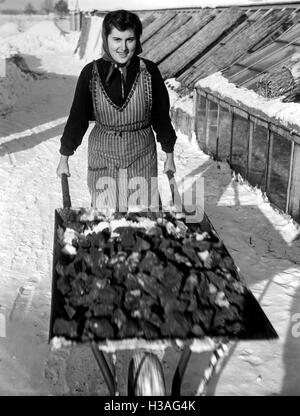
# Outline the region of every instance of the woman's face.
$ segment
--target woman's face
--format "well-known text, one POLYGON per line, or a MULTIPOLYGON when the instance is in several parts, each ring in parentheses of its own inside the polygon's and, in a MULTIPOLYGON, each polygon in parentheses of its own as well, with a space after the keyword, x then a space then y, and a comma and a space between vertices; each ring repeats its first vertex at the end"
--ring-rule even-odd
POLYGON ((126 64, 132 57, 134 53, 136 46, 136 37, 133 29, 129 29, 124 31, 120 31, 114 27, 113 28, 107 38, 109 52, 111 56, 117 63, 122 64, 126 64))

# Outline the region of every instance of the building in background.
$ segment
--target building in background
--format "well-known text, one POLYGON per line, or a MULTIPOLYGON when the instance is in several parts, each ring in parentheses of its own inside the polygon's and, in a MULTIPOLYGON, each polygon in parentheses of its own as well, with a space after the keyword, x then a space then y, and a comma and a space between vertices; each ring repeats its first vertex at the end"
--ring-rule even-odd
POLYGON ((79 6, 79 1, 77 0, 68 0, 68 6, 70 14, 70 30, 76 31, 80 31, 81 29, 82 17, 82 13, 79 6))
POLYGON ((200 7, 218 7, 241 6, 269 4, 284 4, 297 3, 286 0, 213 0, 127 0, 125 5, 123 0, 111 0, 108 2, 101 0, 69 0, 69 11, 75 11, 77 7, 82 12, 107 11, 126 8, 128 10, 137 11, 181 8, 200 7))
POLYGON ((43 8, 46 13, 50 13, 54 11, 54 0, 44 0, 44 3, 43 8))

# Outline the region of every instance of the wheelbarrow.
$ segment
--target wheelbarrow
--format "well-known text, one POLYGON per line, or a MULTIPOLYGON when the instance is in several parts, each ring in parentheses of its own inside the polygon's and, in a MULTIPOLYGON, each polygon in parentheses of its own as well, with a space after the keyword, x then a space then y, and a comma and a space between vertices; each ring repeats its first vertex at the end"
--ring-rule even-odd
MULTIPOLYGON (((95 340, 88 341, 108 389, 110 395, 114 396, 119 394, 115 373, 116 352, 127 350, 133 351, 128 371, 128 396, 161 396, 168 395, 165 382, 163 366, 155 352, 164 350, 170 346, 180 350, 181 354, 174 372, 171 388, 171 396, 180 396, 183 377, 192 352, 212 352, 210 363, 200 381, 197 391, 197 395, 204 395, 208 383, 212 377, 218 363, 226 353, 232 341, 245 340, 258 340, 273 339, 279 337, 253 295, 245 286, 245 303, 243 313, 244 329, 242 333, 231 336, 224 331, 208 333, 203 336, 192 336, 187 339, 167 338, 150 340, 139 337, 134 338, 95 340), (107 354, 112 354, 113 361, 109 364, 106 357, 107 354)), ((56 209, 55 214, 53 258, 52 292, 49 340, 53 348, 58 348, 62 345, 74 346, 88 342, 80 339, 71 340, 67 337, 55 334, 54 325, 56 320, 66 316, 64 309, 64 297, 57 287, 58 275, 56 268, 61 249, 59 242, 58 230, 65 227, 66 219, 84 208, 72 209, 67 175, 62 175, 63 209, 56 209)), ((213 232, 220 242, 227 257, 231 257, 224 244, 216 232, 207 215, 204 213, 200 223, 186 226, 195 227, 203 232, 213 232)), ((232 260, 237 280, 244 284, 244 280, 232 260)), ((173 181, 172 196, 176 186, 173 181)), ((171 181, 173 175, 168 175, 171 181)), ((158 216, 163 214, 157 212, 158 216)))

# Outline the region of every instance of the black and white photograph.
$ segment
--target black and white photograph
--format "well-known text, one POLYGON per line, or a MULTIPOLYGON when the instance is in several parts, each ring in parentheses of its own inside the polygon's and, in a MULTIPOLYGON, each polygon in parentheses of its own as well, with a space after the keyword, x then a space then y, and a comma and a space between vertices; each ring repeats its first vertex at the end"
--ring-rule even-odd
POLYGON ((98 411, 144 412, 149 411, 201 411, 200 397, 300 396, 300 2, 267 0, 79 0, 0 0, 0 396, 103 397, 98 411), (134 401, 136 396, 169 397, 163 401, 134 401))

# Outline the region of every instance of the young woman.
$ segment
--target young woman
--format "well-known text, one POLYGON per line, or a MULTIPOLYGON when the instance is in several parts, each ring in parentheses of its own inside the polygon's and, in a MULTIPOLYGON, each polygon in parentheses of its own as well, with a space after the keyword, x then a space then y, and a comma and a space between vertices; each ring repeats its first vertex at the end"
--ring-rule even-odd
POLYGON ((136 14, 123 10, 108 12, 103 21, 102 33, 103 43, 103 57, 86 65, 80 73, 70 113, 61 140, 60 152, 61 156, 57 170, 58 177, 63 173, 70 176, 68 159, 80 144, 91 120, 95 120, 95 125, 89 137, 88 148, 88 187, 91 194, 93 206, 101 207, 103 200, 102 196, 106 195, 110 205, 119 209, 128 203, 130 192, 139 189, 140 203, 152 209, 157 206, 157 155, 154 130, 156 137, 166 155, 163 173, 176 172, 173 153, 176 135, 170 120, 169 112, 170 108, 168 92, 156 64, 138 56, 142 51, 140 40, 142 32, 142 23, 136 14))

